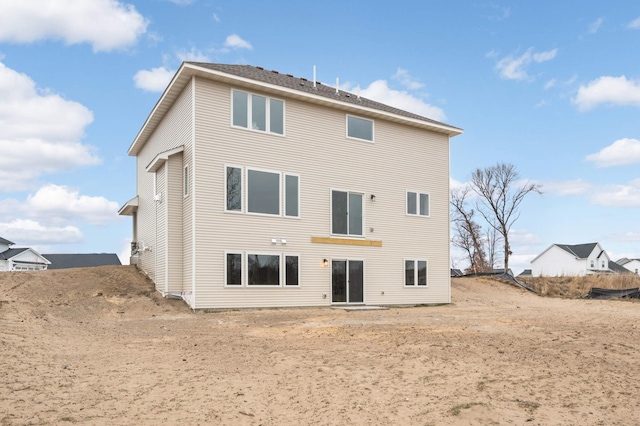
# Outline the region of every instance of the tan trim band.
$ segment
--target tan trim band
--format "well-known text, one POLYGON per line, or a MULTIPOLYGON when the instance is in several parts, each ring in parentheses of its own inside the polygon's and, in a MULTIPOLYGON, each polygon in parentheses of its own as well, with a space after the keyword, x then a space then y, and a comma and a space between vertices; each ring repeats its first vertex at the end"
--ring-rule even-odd
POLYGON ((382 240, 362 240, 354 239, 338 238, 316 237, 311 237, 311 243, 331 244, 344 245, 365 246, 382 247, 382 240))

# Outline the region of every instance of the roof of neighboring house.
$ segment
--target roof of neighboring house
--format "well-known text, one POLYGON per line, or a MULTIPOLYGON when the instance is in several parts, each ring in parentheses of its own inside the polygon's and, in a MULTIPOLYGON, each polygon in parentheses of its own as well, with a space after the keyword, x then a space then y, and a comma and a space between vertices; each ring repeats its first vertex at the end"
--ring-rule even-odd
POLYGON ((129 155, 137 155, 173 103, 194 76, 212 79, 234 85, 278 93, 287 93, 289 96, 318 104, 327 105, 347 111, 360 111, 369 115, 383 117, 389 120, 410 124, 453 136, 463 133, 462 129, 368 99, 359 96, 355 94, 326 85, 316 81, 315 88, 312 80, 296 77, 290 74, 285 74, 250 65, 238 65, 192 62, 183 62, 147 119, 129 149, 129 155))
POLYGON ((1 253, 0 254, 0 259, 3 260, 8 260, 23 252, 27 250, 29 250, 29 248, 12 248, 14 249, 9 249, 1 253))
POLYGON ((450 276, 453 277, 459 277, 464 275, 464 274, 460 269, 452 268, 451 267, 450 276))
POLYGON ((0 238, 0 243, 2 244, 9 245, 13 245, 16 244, 12 242, 1 237, 0 238))
POLYGON ((631 271, 630 271, 624 267, 613 261, 609 261, 609 265, 608 266, 611 271, 618 273, 631 273, 631 271))
POLYGON ((104 253, 84 253, 82 254, 44 254, 42 255, 52 263, 47 269, 63 269, 85 267, 90 267, 112 265, 121 265, 121 262, 116 254, 104 253))
POLYGON ((571 245, 559 244, 555 244, 555 245, 571 254, 580 259, 584 259, 588 257, 592 252, 595 247, 598 243, 589 243, 585 244, 571 245))
POLYGON ((532 270, 530 269, 525 269, 517 276, 520 277, 528 277, 532 276, 532 270))

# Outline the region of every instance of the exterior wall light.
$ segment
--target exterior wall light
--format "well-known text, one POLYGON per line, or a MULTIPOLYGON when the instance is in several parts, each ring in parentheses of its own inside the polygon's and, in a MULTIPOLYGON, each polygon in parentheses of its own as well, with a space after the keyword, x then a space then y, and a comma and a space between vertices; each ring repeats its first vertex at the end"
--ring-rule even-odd
POLYGON ((375 202, 376 196, 373 194, 371 194, 370 197, 371 201, 374 202, 375 202))
POLYGON ((327 267, 329 263, 328 259, 324 258, 322 263, 323 267, 327 267))

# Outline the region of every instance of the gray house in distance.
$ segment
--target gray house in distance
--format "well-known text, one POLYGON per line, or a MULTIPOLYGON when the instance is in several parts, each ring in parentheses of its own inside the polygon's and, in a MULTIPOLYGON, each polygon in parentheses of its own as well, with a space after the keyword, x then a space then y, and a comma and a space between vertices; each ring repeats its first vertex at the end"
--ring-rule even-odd
POLYGON ((132 261, 153 280, 159 293, 179 295, 194 309, 260 307, 316 306, 363 304, 422 304, 450 302, 449 214, 449 139, 462 133, 461 129, 310 80, 253 66, 184 62, 146 120, 127 153, 136 158, 136 194, 118 212, 133 217, 132 261))
POLYGON ((110 253, 82 253, 80 254, 46 254, 44 255, 51 263, 48 268, 52 270, 59 269, 90 267, 113 265, 121 265, 120 259, 116 254, 110 253))

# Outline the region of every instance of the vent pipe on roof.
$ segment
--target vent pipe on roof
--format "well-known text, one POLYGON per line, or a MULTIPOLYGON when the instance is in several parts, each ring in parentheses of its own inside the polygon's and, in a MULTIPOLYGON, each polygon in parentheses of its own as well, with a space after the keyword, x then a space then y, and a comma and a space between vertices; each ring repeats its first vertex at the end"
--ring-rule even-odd
POLYGON ((339 92, 339 79, 340 78, 336 77, 336 93, 338 96, 339 92))
POLYGON ((357 98, 359 101, 360 97, 360 87, 358 83, 357 88, 357 98))
POLYGON ((313 65, 313 88, 316 89, 316 65, 313 65))

